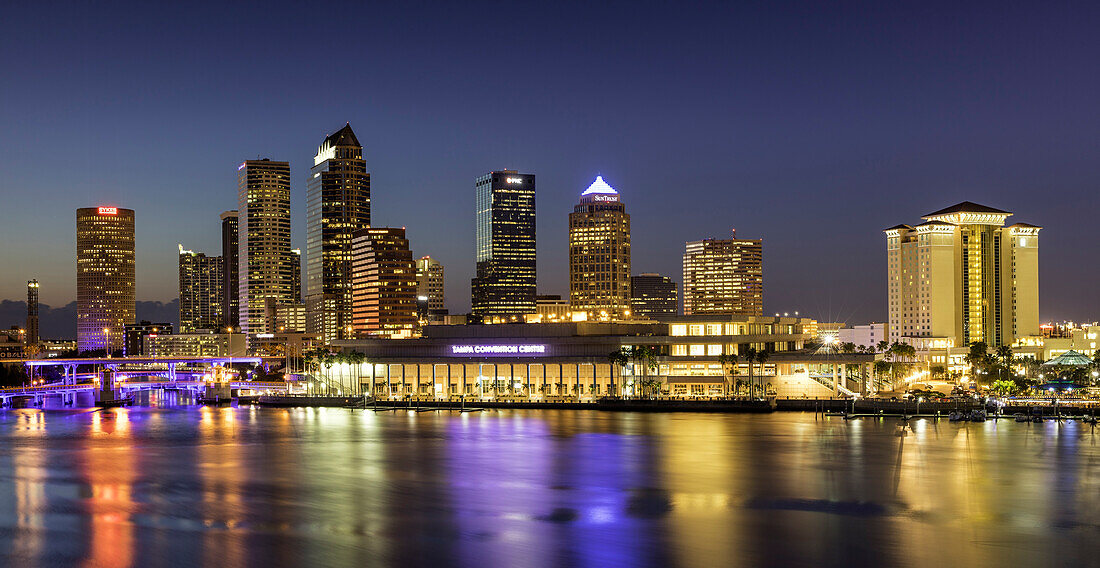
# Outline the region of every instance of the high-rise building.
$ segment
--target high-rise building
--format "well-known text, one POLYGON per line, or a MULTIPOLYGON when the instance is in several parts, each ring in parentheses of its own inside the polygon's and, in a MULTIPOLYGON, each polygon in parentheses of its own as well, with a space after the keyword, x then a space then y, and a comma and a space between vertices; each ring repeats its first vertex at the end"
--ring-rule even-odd
POLYGON ((40 345, 39 328, 39 282, 36 279, 27 281, 27 313, 24 337, 24 354, 28 356, 34 356, 38 354, 40 345))
POLYGON ((889 341, 910 342, 919 350, 966 346, 975 342, 983 342, 990 348, 1012 344, 1016 337, 1039 334, 1038 309, 1038 235, 1040 227, 1019 222, 1005 227, 1006 219, 1013 213, 970 202, 962 203, 924 215, 924 222, 915 226, 899 225, 885 229, 888 255, 889 341))
POLYGON ((420 320, 428 320, 431 312, 445 309, 444 286, 444 268, 441 263, 429 256, 424 256, 416 261, 416 271, 418 307, 423 306, 422 313, 418 314, 420 320))
POLYGON ((512 170, 493 171, 478 178, 475 185, 476 221, 476 274, 472 281, 472 313, 486 321, 516 319, 535 311, 536 281, 536 184, 534 174, 520 174, 512 170))
POLYGON ((224 284, 224 270, 225 264, 222 257, 208 257, 203 253, 186 250, 179 243, 179 328, 182 333, 188 333, 198 330, 220 331, 224 324, 224 316, 222 310, 225 303, 224 284))
POLYGON ((353 325, 356 336, 382 336, 396 338, 411 337, 417 324, 416 301, 417 280, 415 266, 404 228, 368 228, 354 233, 352 270, 353 280, 353 325))
POLYGON ((269 298, 278 303, 292 302, 293 272, 291 255, 290 178, 289 163, 264 159, 246 161, 238 167, 239 223, 238 249, 239 281, 239 322, 241 331, 247 334, 271 332, 266 325, 266 305, 269 298))
POLYGON ((298 303, 302 303, 302 282, 301 259, 301 253, 300 249, 291 249, 292 279, 292 292, 293 302, 298 303))
POLYGON ((570 301, 573 312, 585 312, 590 320, 607 320, 628 319, 631 315, 630 290, 631 257, 630 248, 630 217, 617 191, 598 176, 595 181, 581 194, 580 200, 569 217, 569 259, 570 301))
POLYGON ((309 332, 319 334, 324 342, 352 337, 352 323, 351 261, 353 232, 371 227, 370 177, 361 146, 349 124, 324 139, 318 149, 307 185, 306 262, 306 286, 307 326, 309 332))
POLYGON ((223 212, 220 216, 222 223, 222 245, 223 279, 222 326, 228 328, 239 329, 239 234, 238 213, 237 209, 223 212))
POLYGON ((735 229, 731 239, 705 239, 686 243, 686 250, 683 256, 683 289, 684 315, 717 314, 763 315, 762 239, 737 239, 735 229))
POLYGON ((77 323, 78 351, 107 349, 108 353, 122 349, 125 324, 134 323, 136 306, 135 285, 135 216, 133 210, 110 206, 82 208, 77 210, 76 260, 77 284, 77 323))
POLYGON ((634 318, 651 319, 658 316, 673 316, 678 315, 678 304, 677 285, 668 277, 653 273, 642 273, 631 278, 631 304, 634 318))

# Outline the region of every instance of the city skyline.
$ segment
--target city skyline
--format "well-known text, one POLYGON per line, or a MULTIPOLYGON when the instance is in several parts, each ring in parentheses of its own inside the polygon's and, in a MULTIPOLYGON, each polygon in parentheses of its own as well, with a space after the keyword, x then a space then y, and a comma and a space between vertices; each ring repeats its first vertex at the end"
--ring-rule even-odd
MULTIPOLYGON (((0 276, 0 298, 22 300, 27 278, 40 280, 43 305, 65 305, 75 297, 70 262, 73 235, 40 227, 62 227, 66 212, 86 204, 121 205, 138 210, 137 293, 140 300, 169 301, 174 298, 175 243, 184 241, 196 250, 218 251, 218 234, 201 220, 234 207, 232 169, 243 157, 270 156, 291 161, 293 246, 304 249, 306 173, 317 141, 347 122, 355 122, 378 191, 373 213, 383 225, 406 225, 415 256, 430 254, 449 267, 448 309, 464 314, 473 264, 468 180, 488 170, 508 168, 539 175, 539 294, 567 294, 563 215, 579 190, 598 173, 630 189, 635 272, 677 273, 682 243, 725 233, 733 226, 769 242, 764 313, 798 310, 824 320, 872 321, 886 319, 885 265, 877 232, 897 222, 899 211, 926 211, 963 200, 1031 213, 1028 219, 1046 227, 1040 262, 1040 320, 1097 318, 1094 308, 1075 282, 1094 280, 1097 269, 1074 259, 1097 254, 1088 230, 1099 175, 1091 165, 1097 116, 1088 102, 1097 79, 1073 71, 1096 54, 1091 43, 1069 47, 1090 17, 1077 11, 1051 11, 1039 22, 1019 7, 1001 13, 1000 23, 960 29, 949 24, 953 17, 973 23, 989 13, 961 8, 938 15, 889 10, 876 23, 903 41, 887 42, 858 14, 827 12, 803 29, 783 10, 748 11, 742 28, 720 34, 696 11, 666 15, 674 34, 696 26, 695 43, 647 51, 651 66, 668 78, 645 96, 627 53, 643 43, 626 30, 655 14, 650 7, 625 16, 597 6, 591 19, 563 32, 553 26, 565 13, 530 14, 532 46, 490 56, 480 49, 509 32, 499 29, 451 54, 454 70, 413 82, 399 67, 423 69, 452 36, 438 15, 374 13, 375 22, 399 22, 425 32, 403 41, 396 30, 353 41, 353 52, 393 44, 393 60, 370 59, 372 95, 322 93, 294 84, 281 98, 253 100, 247 78, 209 88, 240 71, 241 59, 222 61, 209 49, 198 50, 172 71, 186 77, 211 77, 201 97, 157 66, 177 57, 160 48, 121 57, 100 43, 74 63, 64 57, 83 36, 80 27, 125 26, 130 19, 150 16, 141 10, 112 24, 110 11, 76 10, 55 22, 67 39, 49 46, 17 29, 0 41, 14 53, 33 48, 45 65, 15 64, 11 72, 23 88, 1 95, 8 132, 0 161, 12 210, 24 211, 0 231, 8 241, 39 232, 37 247, 4 251, 0 260, 21 270, 0 276), (505 80, 497 96, 465 96, 475 61, 486 57, 506 68, 529 61, 533 85, 505 80), (783 49, 803 52, 843 28, 852 40, 808 60, 787 61, 783 49), (46 167, 48 140, 64 139, 74 159, 46 167), (51 107, 52 94, 88 86, 89 101, 51 107), (560 52, 571 67, 536 58, 539 49, 560 52), (136 99, 126 93, 147 72, 151 80, 136 99), (1019 31, 1035 38, 1024 51, 1011 41, 1019 31), (146 126, 155 114, 157 144, 147 144, 146 126), (183 158, 167 164, 157 156, 166 150, 183 158), (591 52, 590 62, 572 57, 582 48, 591 52), (118 81, 97 82, 100 70, 118 81), (604 26, 613 16, 625 25, 604 26), (525 127, 501 129, 510 120, 525 127), (700 64, 681 63, 703 54, 700 64)), ((274 52, 293 77, 339 33, 311 48, 321 29, 297 26, 301 38, 274 52)), ((202 43, 186 17, 168 23, 167 32, 202 43)), ((347 80, 361 87, 369 78, 357 70, 347 80)), ((455 29, 477 14, 455 15, 455 29)), ((245 31, 262 48, 276 46, 245 31)))

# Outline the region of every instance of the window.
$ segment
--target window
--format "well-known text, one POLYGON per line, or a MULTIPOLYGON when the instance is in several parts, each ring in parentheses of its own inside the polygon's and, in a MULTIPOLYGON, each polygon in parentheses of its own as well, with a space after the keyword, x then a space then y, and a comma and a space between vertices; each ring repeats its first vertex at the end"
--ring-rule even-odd
POLYGON ((702 344, 693 344, 689 346, 689 356, 703 356, 705 351, 705 346, 702 344))
POLYGON ((706 354, 709 356, 717 356, 722 354, 722 344, 711 344, 706 346, 706 354))
POLYGON ((687 356, 687 345, 673 345, 670 353, 674 356, 687 356))
POLYGON ((686 324, 672 324, 670 330, 670 336, 687 336, 687 328, 686 324))
POLYGON ((706 324, 706 335, 711 336, 722 335, 722 324, 706 324))
POLYGON ((704 328, 703 324, 691 324, 689 327, 689 335, 696 336, 702 336, 704 333, 704 328))

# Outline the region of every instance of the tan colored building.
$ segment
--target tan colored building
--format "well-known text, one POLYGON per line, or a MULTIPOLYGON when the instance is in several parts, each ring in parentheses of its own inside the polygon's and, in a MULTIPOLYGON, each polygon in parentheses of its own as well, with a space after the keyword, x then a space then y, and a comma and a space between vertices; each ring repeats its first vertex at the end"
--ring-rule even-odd
POLYGON ((683 256, 684 315, 715 314, 762 315, 763 299, 762 254, 762 239, 737 239, 735 229, 732 239, 706 239, 686 243, 686 250, 683 256))
POLYGON ((77 209, 76 261, 77 281, 77 321, 78 347, 80 351, 106 349, 110 352, 123 349, 124 341, 124 326, 135 322, 136 299, 135 290, 135 215, 133 210, 114 207, 91 207, 77 209))
POLYGON ((983 341, 991 349, 1001 345, 1014 343, 1017 337, 1038 335, 1038 234, 1041 227, 1020 223, 1005 226, 1005 221, 1013 213, 969 202, 962 203, 923 216, 924 222, 915 226, 899 225, 886 229, 888 259, 889 339, 912 343, 919 351, 944 350, 983 341))
POLYGON ((618 193, 599 176, 582 194, 580 200, 569 217, 569 246, 570 302, 573 311, 587 312, 589 321, 607 321, 631 318, 631 305, 630 288, 631 284, 630 217, 618 193))
MULTIPOLYGON (((445 310, 444 285, 444 268, 441 263, 429 256, 424 256, 416 261, 417 297, 425 302, 427 310, 445 310)), ((423 319, 427 319, 426 314, 423 319)))
POLYGON ((395 338, 411 337, 416 329, 417 321, 416 293, 417 289, 416 270, 404 228, 370 228, 355 232, 352 241, 352 325, 357 336, 379 336, 395 338))
POLYGON ((239 206, 238 215, 239 323, 242 332, 250 334, 274 331, 267 328, 266 308, 269 299, 278 304, 299 301, 293 297, 293 261, 291 256, 290 163, 263 159, 245 161, 238 168, 238 188, 239 206))

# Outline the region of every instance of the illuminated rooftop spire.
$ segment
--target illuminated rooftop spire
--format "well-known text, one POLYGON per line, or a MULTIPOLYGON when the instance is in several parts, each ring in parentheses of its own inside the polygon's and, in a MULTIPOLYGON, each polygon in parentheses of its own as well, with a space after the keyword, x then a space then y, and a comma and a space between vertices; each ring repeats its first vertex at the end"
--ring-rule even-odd
POLYGON ((603 180, 602 176, 598 176, 595 180, 582 194, 582 196, 597 194, 609 194, 618 195, 618 192, 603 180))

